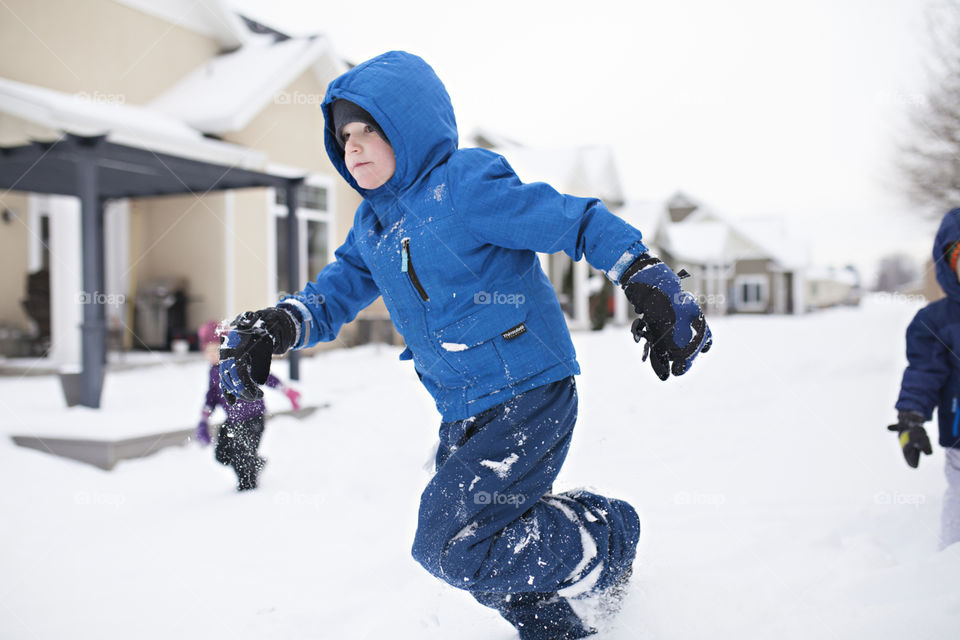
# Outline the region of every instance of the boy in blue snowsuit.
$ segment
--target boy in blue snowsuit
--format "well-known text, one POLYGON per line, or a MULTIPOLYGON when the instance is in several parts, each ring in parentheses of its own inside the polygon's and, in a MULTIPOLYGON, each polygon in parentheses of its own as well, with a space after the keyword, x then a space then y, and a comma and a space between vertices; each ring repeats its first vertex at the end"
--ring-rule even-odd
POLYGON ((680 288, 678 276, 646 250, 639 232, 609 212, 599 200, 563 196, 545 184, 522 184, 502 156, 483 149, 459 149, 453 108, 441 81, 422 59, 403 52, 389 52, 357 66, 329 84, 323 104, 326 151, 337 170, 363 197, 350 232, 331 263, 303 291, 272 308, 240 315, 221 347, 221 382, 227 394, 254 399, 269 368, 270 355, 334 339, 341 326, 381 295, 407 347, 399 357, 410 362, 442 414, 435 474, 422 495, 413 555, 429 572, 500 612, 526 640, 582 638, 596 631, 596 606, 612 607, 630 573, 639 534, 639 518, 629 503, 584 491, 552 494, 552 486, 567 453, 578 409, 574 375, 580 373, 569 333, 553 287, 540 267, 536 253, 563 251, 578 261, 582 256, 621 287, 642 316, 632 327, 637 341, 644 337, 655 372, 663 379, 686 372, 695 357, 711 345, 710 332, 694 299, 680 288))
POLYGON ((960 273, 957 268, 960 255, 960 207, 945 214, 935 238, 933 256, 938 281, 947 297, 932 303, 918 312, 908 327, 906 335, 908 366, 904 372, 899 397, 895 406, 898 411, 898 423, 887 428, 898 432, 901 447, 908 465, 914 468, 918 466, 921 452, 930 455, 933 449, 922 423, 932 418, 933 409, 937 406, 940 444, 946 448, 946 473, 948 484, 944 499, 941 523, 940 546, 944 548, 960 540, 960 408, 957 403, 960 396, 960 273))

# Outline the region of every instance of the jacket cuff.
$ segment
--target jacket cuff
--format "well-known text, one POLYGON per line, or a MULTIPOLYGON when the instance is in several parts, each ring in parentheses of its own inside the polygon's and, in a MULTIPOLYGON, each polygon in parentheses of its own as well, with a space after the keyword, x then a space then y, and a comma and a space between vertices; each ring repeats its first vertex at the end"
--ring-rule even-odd
POLYGON ((648 252, 648 248, 640 241, 638 240, 626 250, 611 268, 605 274, 608 279, 615 284, 619 284, 621 277, 628 267, 642 254, 648 252))
POLYGON ((915 403, 902 400, 896 403, 895 408, 898 412, 898 418, 900 413, 916 413, 923 417, 924 421, 929 421, 932 419, 933 409, 926 409, 915 403))
POLYGON ((302 302, 293 297, 282 299, 282 301, 276 306, 290 315, 296 328, 296 335, 291 349, 299 349, 310 344, 310 339, 315 332, 313 316, 302 302))

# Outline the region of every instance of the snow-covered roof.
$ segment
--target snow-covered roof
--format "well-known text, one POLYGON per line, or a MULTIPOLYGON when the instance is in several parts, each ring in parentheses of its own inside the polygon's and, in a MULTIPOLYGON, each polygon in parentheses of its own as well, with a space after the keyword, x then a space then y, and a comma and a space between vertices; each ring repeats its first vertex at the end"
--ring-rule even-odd
POLYGON ((855 270, 847 268, 823 267, 812 267, 805 270, 805 276, 808 281, 822 281, 835 282, 851 286, 856 286, 860 284, 860 279, 859 275, 855 270))
POLYGON ((659 225, 662 221, 666 204, 661 200, 630 200, 613 212, 642 232, 645 242, 653 243, 659 225))
POLYGON ((481 138, 495 145, 492 150, 504 156, 524 182, 546 182, 559 191, 577 196, 599 198, 610 206, 617 207, 625 201, 613 151, 609 146, 590 146, 560 149, 545 149, 524 147, 484 131, 473 134, 475 138, 481 138))
POLYGON ((205 161, 261 170, 266 162, 266 155, 237 145, 212 140, 202 134, 222 134, 243 129, 269 102, 285 98, 292 100, 311 99, 319 103, 323 96, 283 96, 283 89, 310 68, 323 86, 346 70, 346 64, 335 55, 328 39, 322 36, 292 38, 248 20, 236 13, 228 0, 114 0, 122 4, 215 38, 224 49, 234 49, 205 62, 148 105, 136 106, 84 94, 68 94, 45 88, 0 78, 0 145, 13 146, 40 139, 55 139, 65 132, 83 136, 106 135, 109 141, 205 161))
POLYGON ((199 132, 177 119, 151 109, 118 102, 101 101, 82 94, 70 94, 0 78, 0 115, 9 114, 14 117, 5 120, 2 145, 7 146, 26 144, 38 137, 38 127, 48 132, 49 139, 58 138, 63 132, 84 136, 106 135, 108 141, 198 160, 243 168, 262 169, 267 159, 264 154, 236 145, 208 139, 199 132))
POLYGON ((676 259, 684 262, 705 263, 721 263, 729 261, 728 246, 730 231, 729 227, 721 222, 713 221, 703 221, 683 224, 669 224, 664 227, 658 237, 660 241, 660 246, 676 259))
POLYGON ((789 232, 783 220, 776 218, 761 218, 739 219, 731 222, 735 230, 747 237, 750 241, 772 257, 781 267, 791 269, 799 269, 805 267, 809 261, 809 253, 807 244, 802 239, 792 236, 789 232))
POLYGON ((801 269, 809 263, 808 245, 803 239, 790 235, 783 220, 774 217, 762 218, 732 219, 681 192, 678 192, 667 201, 657 231, 659 243, 677 257, 688 261, 699 262, 718 260, 729 262, 734 259, 771 259, 781 268, 793 270, 801 269), (666 212, 669 207, 685 208, 691 206, 697 207, 694 211, 680 222, 672 222, 666 212))
POLYGON ((212 37, 225 49, 233 49, 246 44, 256 37, 233 7, 229 0, 113 0, 116 2, 189 30, 212 37))
POLYGON ((323 96, 283 96, 282 90, 306 70, 312 68, 323 86, 346 70, 346 65, 334 55, 328 39, 324 37, 294 38, 276 42, 269 36, 258 36, 256 40, 235 51, 215 57, 202 65, 150 103, 150 107, 181 120, 202 132, 219 135, 242 129, 268 104, 279 99, 293 100, 314 100, 318 107, 323 96))

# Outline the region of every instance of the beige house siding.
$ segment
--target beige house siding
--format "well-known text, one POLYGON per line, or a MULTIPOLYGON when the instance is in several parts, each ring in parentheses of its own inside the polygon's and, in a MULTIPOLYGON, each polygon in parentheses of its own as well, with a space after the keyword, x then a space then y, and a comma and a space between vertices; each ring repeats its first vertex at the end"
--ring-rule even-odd
POLYGON ((0 193, 0 212, 8 209, 16 213, 16 217, 5 223, 0 222, 0 253, 3 257, 5 274, 0 280, 0 326, 8 326, 23 330, 27 329, 29 320, 21 305, 26 296, 26 279, 28 271, 28 255, 30 238, 28 224, 29 207, 27 194, 14 192, 0 193))
POLYGON ((244 129, 224 135, 223 140, 268 153, 271 162, 297 167, 333 176, 336 172, 328 160, 323 144, 323 119, 320 106, 325 90, 309 68, 288 86, 254 117, 244 129))
POLYGON ((928 302, 932 302, 946 297, 936 277, 936 269, 932 260, 928 259, 924 265, 923 287, 921 293, 928 302))
POLYGON ((222 285, 225 270, 224 227, 224 194, 208 194, 200 199, 191 195, 131 200, 131 257, 132 281, 144 285, 157 278, 172 278, 185 280, 188 297, 187 314, 189 328, 195 328, 208 319, 218 319, 223 315, 225 294, 222 285))
POLYGON ((758 274, 768 274, 771 264, 769 260, 764 260, 756 259, 754 260, 740 260, 736 262, 735 269, 735 275, 758 274))
MULTIPOLYGON (((312 172, 333 177, 333 191, 335 238, 331 253, 344 241, 353 223, 354 214, 362 199, 342 178, 330 162, 324 146, 324 121, 320 106, 326 90, 317 79, 311 69, 302 74, 253 119, 243 130, 224 136, 226 140, 268 153, 273 162, 304 168, 312 172)), ((361 313, 361 317, 387 317, 387 310, 379 298, 366 310, 361 313)), ((312 280, 317 274, 308 274, 312 280)))
POLYGON ((6 0, 0 4, 0 76, 69 93, 84 93, 94 100, 113 100, 136 104, 146 103, 219 51, 217 43, 211 38, 177 26, 109 0, 6 0))
MULTIPOLYGON (((221 51, 214 37, 184 28, 111 0, 8 0, 0 4, 0 77, 74 94, 82 94, 95 101, 147 104, 221 51)), ((190 329, 210 318, 223 318, 247 309, 257 309, 275 303, 272 281, 276 258, 272 207, 265 188, 223 193, 214 192, 198 199, 193 195, 130 200, 129 286, 126 324, 134 329, 133 309, 137 286, 161 277, 186 279, 191 302, 186 309, 190 329)), ((223 140, 267 153, 269 162, 332 177, 333 250, 344 241, 361 199, 332 168, 323 145, 323 121, 320 105, 326 86, 308 68, 239 131, 225 135, 223 140)), ((27 319, 20 308, 26 274, 27 229, 21 224, 17 233, 5 233, 0 244, 16 266, 3 282, 0 321, 8 319, 25 327, 27 319)), ((0 116, 0 142, 50 137, 50 131, 11 116, 0 116)), ((362 315, 372 318, 387 318, 386 309, 379 299, 362 315)), ((23 212, 25 226, 27 206, 10 206, 23 212)), ((17 197, 26 203, 26 196, 7 194, 6 200, 17 197)), ((344 331, 353 336, 355 326, 344 331)))
MULTIPOLYGON (((232 285, 235 312, 259 309, 275 303, 271 296, 271 259, 276 259, 269 245, 270 227, 273 223, 272 215, 267 206, 267 189, 246 189, 233 192, 233 205, 234 233, 232 245, 232 285)), ((226 313, 233 313, 234 310, 225 310, 226 313)))

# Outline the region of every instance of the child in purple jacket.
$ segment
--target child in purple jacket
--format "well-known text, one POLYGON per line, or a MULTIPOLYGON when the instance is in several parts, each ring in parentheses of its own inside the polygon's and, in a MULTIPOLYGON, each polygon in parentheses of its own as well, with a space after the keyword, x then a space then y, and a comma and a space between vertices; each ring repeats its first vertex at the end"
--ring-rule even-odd
MULTIPOLYGON (((238 492, 256 488, 259 474, 266 460, 258 455, 258 449, 264 429, 265 404, 261 398, 255 401, 238 401, 231 405, 227 404, 220 389, 219 364, 219 350, 220 342, 215 321, 209 321, 198 330, 198 336, 206 357, 211 364, 208 377, 208 388, 201 418, 196 430, 196 439, 205 446, 211 442, 209 430, 209 417, 218 404, 224 408, 227 418, 219 430, 214 458, 223 465, 232 466, 238 478, 238 492)), ((267 386, 278 389, 288 397, 294 410, 299 408, 300 393, 290 387, 285 386, 280 379, 271 374, 266 382, 267 386)))

